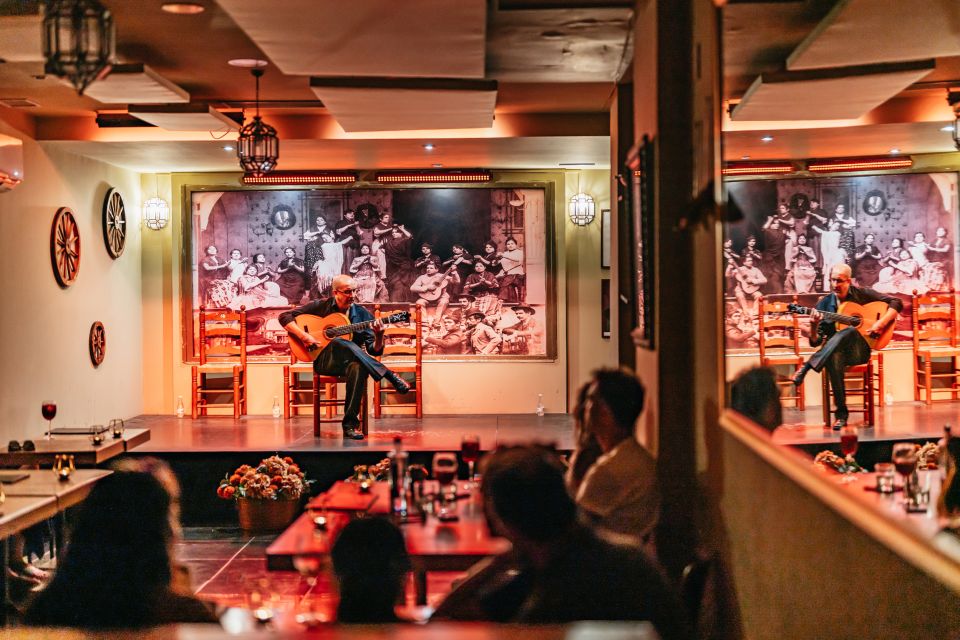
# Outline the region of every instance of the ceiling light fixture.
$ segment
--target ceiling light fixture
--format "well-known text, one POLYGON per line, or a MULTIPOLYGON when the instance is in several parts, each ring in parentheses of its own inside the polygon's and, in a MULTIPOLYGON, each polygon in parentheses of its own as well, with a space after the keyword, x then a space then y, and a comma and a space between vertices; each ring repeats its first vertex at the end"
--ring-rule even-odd
POLYGON ((427 151, 432 151, 436 148, 435 147, 432 143, 427 143, 423 145, 423 148, 427 151))
POLYGON ((161 10, 168 13, 182 15, 196 15, 205 12, 205 7, 197 3, 174 3, 165 3, 161 5, 161 10))
POLYGON ((768 135, 764 135, 766 136, 761 137, 761 141, 765 143, 768 143, 773 141, 774 140, 773 136, 768 135))
POLYGON ((568 204, 568 214, 571 221, 578 226, 585 226, 591 223, 595 217, 595 202, 592 196, 583 192, 580 184, 581 172, 578 171, 578 186, 577 193, 570 200, 568 204))
POLYGON ((147 200, 143 204, 143 219, 145 224, 149 229, 156 230, 161 230, 168 224, 170 217, 170 207, 168 203, 159 196, 159 187, 157 174, 155 174, 155 196, 147 200))
POLYGON ((279 154, 279 140, 275 129, 262 121, 259 112, 259 81, 264 72, 261 68, 253 68, 250 73, 256 78, 256 95, 255 100, 256 114, 251 122, 241 128, 237 144, 237 155, 241 166, 246 174, 250 174, 255 177, 260 177, 270 172, 276 167, 279 154))
POLYGON ((755 162, 751 163, 735 162, 726 162, 721 172, 723 176, 744 176, 793 173, 796 170, 791 162, 783 162, 770 161, 766 162, 755 162))
POLYGON ((891 148, 889 152, 892 155, 896 155, 900 154, 900 149, 898 148, 891 148))
POLYGON ((816 173, 868 171, 899 169, 912 167, 913 162, 911 156, 902 156, 894 158, 886 156, 873 157, 847 158, 809 161, 807 167, 808 171, 816 173))
POLYGON ((247 58, 240 58, 228 60, 228 65, 243 68, 257 68, 266 67, 268 64, 267 60, 247 58))
POLYGON ((470 171, 399 172, 390 172, 378 173, 376 178, 378 183, 384 184, 423 183, 444 183, 489 182, 492 178, 490 171, 478 170, 470 171))
POLYGON ((956 149, 960 152, 960 90, 950 90, 947 97, 948 103, 953 109, 955 118, 952 129, 952 136, 956 149))
POLYGON ((347 184, 356 182, 358 174, 350 172, 299 171, 277 171, 261 176, 244 175, 242 182, 246 185, 255 185, 259 184, 276 185, 337 184, 347 184))
POLYGON ((228 152, 234 150, 234 147, 230 145, 224 145, 223 148, 223 150, 228 152))
POLYGON ((112 14, 96 0, 46 0, 43 22, 43 47, 45 62, 44 73, 69 80, 80 94, 93 82, 106 76, 111 71, 115 49, 115 34, 112 14))

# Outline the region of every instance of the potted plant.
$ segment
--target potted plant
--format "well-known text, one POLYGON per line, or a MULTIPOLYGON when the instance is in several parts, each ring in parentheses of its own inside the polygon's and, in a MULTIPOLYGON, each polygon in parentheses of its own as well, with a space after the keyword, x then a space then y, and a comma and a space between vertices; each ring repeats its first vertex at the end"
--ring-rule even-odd
POLYGON ((227 474, 220 482, 216 493, 220 498, 236 501, 240 526, 243 530, 261 532, 282 530, 293 520, 299 510, 301 497, 307 492, 309 483, 300 469, 291 458, 275 455, 262 460, 258 466, 242 465, 231 474, 227 474))

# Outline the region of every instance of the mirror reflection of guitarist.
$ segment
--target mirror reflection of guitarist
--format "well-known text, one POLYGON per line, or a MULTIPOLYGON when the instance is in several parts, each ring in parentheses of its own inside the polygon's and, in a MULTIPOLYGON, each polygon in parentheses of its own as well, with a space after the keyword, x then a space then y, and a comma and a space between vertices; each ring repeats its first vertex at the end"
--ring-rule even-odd
MULTIPOLYGON (((313 363, 314 371, 322 375, 346 377, 344 415, 342 422, 344 438, 363 440, 359 417, 361 402, 366 393, 367 377, 372 376, 375 380, 386 379, 400 393, 409 392, 409 385, 395 373, 373 357, 382 354, 384 330, 378 320, 372 328, 355 332, 350 340, 335 338, 321 351, 313 363)), ((318 340, 299 327, 295 321, 297 315, 308 314, 324 317, 336 312, 347 315, 351 324, 375 320, 373 315, 363 307, 353 302, 357 287, 356 279, 344 274, 334 276, 332 283, 332 297, 322 300, 313 300, 298 308, 280 314, 279 321, 287 332, 307 346, 321 344, 318 340)))
POLYGON ((897 318, 903 307, 902 301, 895 297, 882 294, 871 289, 851 285, 851 268, 845 264, 838 264, 831 268, 830 277, 832 292, 820 299, 812 313, 812 332, 809 338, 810 345, 815 347, 823 343, 822 347, 799 368, 793 377, 794 385, 801 385, 809 369, 819 372, 826 367, 834 395, 836 420, 832 426, 835 431, 847 425, 848 416, 843 379, 845 370, 849 367, 868 363, 870 356, 870 346, 856 328, 851 326, 838 330, 835 323, 822 321, 822 312, 837 312, 840 303, 849 301, 861 305, 876 302, 885 302, 888 306, 887 311, 869 329, 870 335, 879 335, 897 318))

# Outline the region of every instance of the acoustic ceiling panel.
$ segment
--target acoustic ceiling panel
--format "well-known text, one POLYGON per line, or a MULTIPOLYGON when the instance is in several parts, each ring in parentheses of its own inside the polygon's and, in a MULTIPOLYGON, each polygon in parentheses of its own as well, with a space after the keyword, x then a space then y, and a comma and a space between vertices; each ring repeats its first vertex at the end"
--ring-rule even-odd
POLYGON ((496 83, 483 81, 437 81, 432 83, 418 82, 403 83, 390 80, 362 85, 358 82, 340 81, 335 79, 311 78, 311 88, 346 132, 486 128, 491 128, 496 100, 496 83))
POLYGON ((960 3, 956 0, 923 0, 919 3, 902 0, 841 0, 787 59, 787 69, 794 70, 824 68, 953 56, 960 55, 960 3))
POLYGON ((189 93, 143 64, 127 64, 123 65, 115 65, 107 77, 91 84, 86 91, 86 95, 106 104, 162 104, 187 103, 191 100, 189 93))
POLYGON ((932 60, 919 63, 882 65, 883 70, 878 72, 877 65, 870 68, 852 68, 841 73, 836 70, 829 72, 803 72, 776 74, 763 74, 757 78, 731 113, 731 119, 735 121, 834 120, 856 119, 883 103, 930 72, 936 66, 932 60))
POLYGON ((289 0, 270 4, 267 11, 262 0, 217 0, 220 5, 282 72, 288 75, 484 78, 485 68, 486 0, 289 0))
POLYGON ((225 115, 206 105, 153 105, 129 109, 130 115, 168 131, 221 131, 225 129, 238 130, 240 125, 225 115))

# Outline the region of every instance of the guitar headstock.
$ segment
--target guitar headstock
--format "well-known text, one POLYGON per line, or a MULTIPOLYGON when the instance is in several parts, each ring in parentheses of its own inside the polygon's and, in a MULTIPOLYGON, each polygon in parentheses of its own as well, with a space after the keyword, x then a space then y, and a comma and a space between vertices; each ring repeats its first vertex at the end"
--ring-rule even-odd
POLYGON ((788 311, 792 313, 803 313, 803 307, 800 306, 794 303, 789 303, 787 306, 788 311))
POLYGON ((391 323, 409 322, 410 318, 410 311, 399 311, 401 312, 396 312, 383 319, 383 322, 390 324, 391 323))

